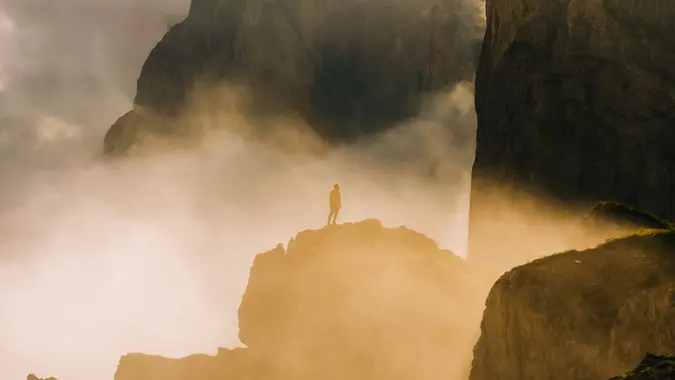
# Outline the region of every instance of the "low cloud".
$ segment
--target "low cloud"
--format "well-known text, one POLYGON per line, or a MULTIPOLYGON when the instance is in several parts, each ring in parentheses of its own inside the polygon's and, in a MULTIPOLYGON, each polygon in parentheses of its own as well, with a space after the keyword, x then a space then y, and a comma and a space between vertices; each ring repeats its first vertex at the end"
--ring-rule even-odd
POLYGON ((286 150, 271 149, 259 135, 243 133, 249 123, 258 123, 236 108, 236 98, 245 94, 231 87, 220 89, 233 97, 234 107, 222 110, 222 104, 199 103, 185 121, 205 127, 200 143, 114 161, 97 159, 108 126, 131 106, 136 79, 146 55, 167 28, 166 20, 187 12, 187 1, 153 1, 65 0, 58 3, 27 0, 0 4, 0 73, 5 71, 4 91, 0 91, 0 175, 8 185, 0 194, 0 344, 0 356, 9 366, 0 366, 0 378, 23 378, 28 373, 74 380, 111 377, 120 354, 133 351, 179 356, 238 344, 236 312, 253 256, 286 241, 300 230, 322 227, 327 216, 327 194, 334 182, 342 184, 344 208, 339 218, 344 221, 378 218, 387 226, 405 225, 425 233, 461 255, 465 252, 469 178, 474 148, 475 121, 471 84, 461 83, 455 88, 429 97, 420 115, 393 127, 388 133, 337 149, 328 149, 307 133, 307 125, 286 115, 265 122, 269 132, 278 131, 286 140, 286 150), (288 153, 311 142, 318 147, 319 155, 288 153))

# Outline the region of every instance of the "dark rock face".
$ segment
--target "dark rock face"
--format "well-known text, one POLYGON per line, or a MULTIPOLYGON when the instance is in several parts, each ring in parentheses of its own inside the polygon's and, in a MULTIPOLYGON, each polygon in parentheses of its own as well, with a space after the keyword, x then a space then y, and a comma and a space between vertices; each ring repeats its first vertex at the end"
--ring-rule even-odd
MULTIPOLYGON (((144 65, 138 81, 134 112, 155 116, 175 118, 200 96, 209 97, 207 90, 224 82, 245 84, 254 92, 247 107, 256 113, 294 112, 307 119, 317 134, 329 141, 346 141, 390 127, 392 123, 414 115, 424 94, 450 87, 460 81, 473 79, 483 21, 479 12, 480 2, 457 0, 334 1, 330 0, 193 0, 188 17, 172 27, 152 51, 144 65)), ((105 140, 105 150, 110 153, 124 151, 140 138, 139 129, 148 129, 152 133, 166 134, 185 132, 186 126, 171 126, 166 122, 146 123, 127 115, 114 124, 105 140)))
POLYGON ((652 230, 610 241, 591 250, 566 252, 540 259, 513 269, 498 280, 488 296, 481 326, 481 336, 475 347, 470 380, 486 380, 498 378, 504 380, 605 379, 633 368, 647 353, 664 354, 675 352, 675 275, 675 233, 671 230, 652 230))
POLYGON ((675 184, 675 151, 671 146, 675 139, 675 45, 672 35, 675 31, 675 3, 668 0, 573 0, 551 1, 529 0, 489 0, 486 5, 487 27, 476 78, 476 109, 478 116, 477 147, 473 176, 471 208, 471 251, 474 256, 490 255, 480 249, 480 240, 490 240, 490 232, 506 227, 484 199, 490 188, 497 187, 518 191, 530 191, 568 202, 619 201, 669 219, 675 218, 674 188, 675 184))
POLYGON ((630 371, 624 375, 611 378, 610 380, 666 380, 675 379, 675 356, 660 356, 648 354, 646 356, 635 369, 630 371))
POLYGON ((120 361, 115 380, 171 380, 239 378, 244 379, 452 379, 467 375, 472 346, 478 335, 478 322, 489 283, 488 277, 448 251, 440 250, 433 241, 418 233, 404 228, 386 229, 375 219, 357 223, 333 226, 314 231, 304 231, 290 241, 286 249, 280 246, 256 257, 239 311, 240 339, 248 348, 220 350, 217 356, 197 355, 177 360, 133 354, 125 356, 120 361))

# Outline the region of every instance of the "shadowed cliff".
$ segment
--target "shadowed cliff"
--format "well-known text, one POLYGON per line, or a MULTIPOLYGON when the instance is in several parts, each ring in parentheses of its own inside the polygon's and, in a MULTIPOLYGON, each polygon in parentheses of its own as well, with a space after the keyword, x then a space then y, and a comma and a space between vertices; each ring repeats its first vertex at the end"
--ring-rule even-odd
POLYGON ((481 336, 475 347, 470 380, 487 380, 499 378, 505 380, 606 379, 634 368, 647 353, 668 354, 675 351, 675 231, 662 230, 642 230, 629 236, 611 240, 593 249, 566 252, 546 257, 515 268, 502 276, 494 285, 488 296, 481 326, 481 336))
POLYGON ((352 141, 358 137, 380 131, 415 115, 424 96, 473 78, 484 21, 480 14, 481 2, 470 0, 376 0, 372 1, 246 0, 193 0, 187 18, 171 28, 151 52, 142 69, 137 85, 134 110, 117 120, 105 138, 105 151, 111 153, 124 152, 146 135, 190 135, 193 127, 178 120, 188 106, 208 100, 218 110, 218 98, 212 91, 224 85, 243 86, 250 92, 243 107, 258 118, 282 113, 300 115, 322 139, 331 142, 352 141))
MULTIPOLYGON (((552 1, 526 0, 492 0, 487 2, 487 27, 476 77, 476 109, 478 117, 477 148, 473 174, 471 205, 471 254, 475 257, 484 257, 491 254, 481 242, 497 239, 493 232, 510 229, 506 214, 497 213, 489 193, 493 189, 509 192, 526 192, 564 202, 586 204, 600 200, 615 200, 670 219, 675 218, 675 204, 672 197, 675 178, 675 152, 671 147, 675 134, 675 49, 672 36, 675 31, 675 3, 668 0, 574 0, 552 1)), ((512 241, 500 240, 515 251, 524 248, 521 237, 511 233, 512 241)), ((511 195, 503 195, 505 203, 511 195)))
POLYGON ((262 379, 458 379, 467 374, 472 347, 478 335, 478 321, 490 278, 451 252, 439 249, 435 242, 416 232, 403 228, 385 228, 376 220, 357 222, 301 232, 285 248, 281 245, 256 257, 239 310, 240 339, 248 347, 231 350, 220 349, 216 356, 196 355, 180 359, 172 359, 136 354, 125 355, 120 361, 114 380, 170 380, 239 378, 262 379))

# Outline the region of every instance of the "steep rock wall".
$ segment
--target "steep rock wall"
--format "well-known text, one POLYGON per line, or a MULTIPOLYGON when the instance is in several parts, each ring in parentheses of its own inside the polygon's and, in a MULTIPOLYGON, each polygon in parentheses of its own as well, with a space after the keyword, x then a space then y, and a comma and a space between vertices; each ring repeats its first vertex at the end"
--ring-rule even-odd
POLYGON ((151 52, 143 67, 138 81, 134 112, 148 116, 147 120, 126 116, 119 119, 111 128, 104 142, 105 152, 125 152, 147 132, 151 134, 189 134, 191 126, 175 121, 193 103, 211 97, 215 109, 219 108, 218 99, 207 91, 223 83, 245 84, 252 92, 244 107, 256 115, 293 112, 306 119, 317 134, 329 141, 346 141, 391 127, 395 122, 414 115, 424 95, 473 78, 483 24, 480 1, 448 0, 376 0, 370 1, 346 0, 193 0, 186 20, 173 26, 151 52))
MULTIPOLYGON (((502 192, 502 201, 507 203, 511 193, 525 192, 548 197, 566 204, 610 200, 619 201, 669 219, 675 218, 675 203, 672 196, 675 183, 675 151, 670 147, 675 140, 675 45, 672 38, 675 28, 675 3, 668 0, 488 0, 486 4, 487 27, 476 77, 476 109, 478 116, 477 147, 473 176, 471 205, 470 250, 473 257, 500 256, 485 243, 494 239, 496 231, 507 230, 500 239, 508 238, 509 225, 504 216, 518 206, 506 207, 504 214, 496 210, 491 190, 502 192)), ((502 243, 514 251, 526 248, 518 236, 502 243)))

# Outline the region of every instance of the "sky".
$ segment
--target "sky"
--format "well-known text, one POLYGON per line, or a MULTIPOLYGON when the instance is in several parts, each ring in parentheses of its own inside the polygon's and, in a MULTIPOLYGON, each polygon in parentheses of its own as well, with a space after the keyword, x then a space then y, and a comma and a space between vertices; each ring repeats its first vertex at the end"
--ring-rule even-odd
POLYGON ((302 229, 323 227, 327 213, 327 195, 333 183, 340 183, 343 191, 342 221, 378 218, 387 226, 405 225, 424 233, 459 255, 465 255, 469 181, 474 145, 465 138, 476 133, 472 86, 466 83, 430 99, 420 117, 398 125, 375 140, 333 151, 320 159, 289 156, 259 143, 224 132, 211 135, 203 146, 108 163, 97 161, 105 132, 115 119, 130 109, 141 64, 169 25, 188 11, 188 0, 0 0, 0 177, 4 186, 0 190, 0 311, 0 357, 11 365, 0 365, 0 379, 24 378, 29 373, 66 380, 112 378, 118 358, 126 352, 145 352, 177 357, 197 352, 214 353, 218 346, 238 346, 236 313, 254 255, 287 241, 302 229), (426 177, 423 157, 437 157, 446 176, 434 181, 426 177))

